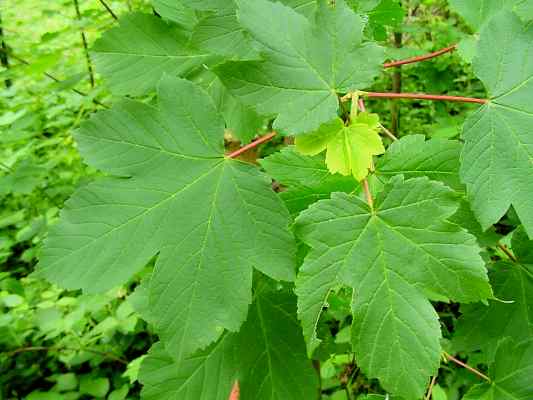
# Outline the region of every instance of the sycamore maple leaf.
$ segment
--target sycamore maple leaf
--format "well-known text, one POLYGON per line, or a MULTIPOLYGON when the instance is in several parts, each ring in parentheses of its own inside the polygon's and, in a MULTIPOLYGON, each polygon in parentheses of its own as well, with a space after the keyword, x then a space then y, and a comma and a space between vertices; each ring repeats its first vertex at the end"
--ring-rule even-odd
POLYGON ((90 292, 102 292, 126 282, 152 258, 158 255, 149 291, 151 317, 166 348, 174 355, 188 355, 218 339, 225 329, 237 331, 246 317, 251 298, 252 276, 254 268, 277 280, 294 280, 295 244, 288 227, 289 214, 282 202, 271 189, 271 181, 254 166, 224 157, 223 140, 224 122, 205 92, 189 81, 166 77, 159 84, 157 108, 133 101, 123 101, 108 111, 99 112, 82 125, 76 136, 82 155, 89 164, 109 174, 78 190, 66 204, 58 224, 52 228, 44 246, 38 267, 38 274, 68 289, 83 289, 90 292))

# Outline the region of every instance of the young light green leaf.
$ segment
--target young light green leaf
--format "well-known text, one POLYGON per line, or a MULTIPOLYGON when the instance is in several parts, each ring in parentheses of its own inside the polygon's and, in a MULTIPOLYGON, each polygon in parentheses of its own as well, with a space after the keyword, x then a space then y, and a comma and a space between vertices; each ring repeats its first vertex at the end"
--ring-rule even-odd
POLYGON ((230 62, 218 67, 217 72, 227 87, 245 102, 256 106, 259 114, 278 115, 273 127, 286 133, 297 134, 315 130, 322 124, 333 119, 336 115, 339 104, 336 93, 365 88, 370 85, 381 69, 384 56, 383 49, 373 43, 362 43, 363 19, 345 5, 343 0, 337 0, 334 7, 321 2, 314 23, 286 5, 265 0, 249 1, 237 0, 239 22, 260 45, 264 61, 230 62))
POLYGON ((533 390, 533 381, 530 376, 533 376, 533 341, 528 341, 517 344, 511 340, 503 340, 498 346, 495 358, 489 369, 489 375, 491 382, 474 386, 465 396, 462 400, 528 400, 532 398, 533 390))
POLYGON ((292 280, 294 276, 295 244, 288 227, 288 212, 271 188, 271 181, 254 166, 223 157, 223 139, 224 123, 206 93, 189 81, 165 77, 159 86, 158 109, 131 100, 122 102, 109 111, 100 112, 84 124, 76 136, 82 155, 90 165, 116 177, 104 177, 81 189, 68 201, 59 223, 51 230, 40 259, 38 274, 66 288, 73 289, 81 288, 89 292, 104 291, 125 282, 158 253, 158 258, 150 283, 150 309, 161 340, 172 354, 188 355, 216 340, 225 329, 236 331, 245 319, 250 300, 253 267, 275 279, 292 280))
POLYGON ((490 93, 490 102, 468 118, 464 127, 464 137, 465 143, 461 157, 461 178, 467 186, 467 194, 473 210, 484 229, 496 222, 513 206, 529 235, 533 237, 533 205, 530 194, 533 190, 533 143, 531 139, 531 127, 533 123, 533 104, 531 100, 533 93, 533 63, 530 56, 533 52, 533 26, 523 24, 516 15, 506 12, 497 15, 482 30, 474 63, 475 72, 485 85, 490 93))
POLYGON ((341 284, 354 288, 352 341, 358 365, 370 378, 378 378, 386 391, 408 398, 420 398, 425 389, 428 379, 438 368, 440 356, 440 330, 437 316, 428 299, 451 300, 466 302, 481 300, 491 296, 491 290, 475 238, 456 226, 445 221, 457 210, 458 203, 452 191, 442 184, 423 178, 416 178, 405 181, 399 175, 387 183, 383 191, 376 197, 374 210, 357 197, 334 192, 331 199, 318 202, 300 215, 296 221, 297 234, 312 248, 299 272, 296 284, 299 314, 309 349, 313 350, 317 343, 316 326, 331 290, 341 284))
POLYGON ((95 42, 92 52, 98 71, 105 78, 110 89, 117 94, 141 95, 154 88, 165 72, 173 76, 183 76, 205 63, 214 58, 209 53, 200 51, 188 44, 188 39, 185 33, 176 25, 151 15, 136 13, 122 17, 119 21, 120 25, 107 31, 100 39, 95 42))
POLYGON ((318 380, 305 351, 305 345, 296 316, 296 298, 286 291, 272 291, 261 288, 256 295, 250 310, 248 319, 237 334, 226 333, 219 341, 208 349, 185 359, 176 360, 166 354, 162 345, 156 345, 142 365, 140 378, 144 385, 143 398, 150 400, 168 399, 173 400, 227 400, 233 382, 238 376, 242 398, 262 400, 292 400, 311 399, 316 395, 318 388, 318 380))
POLYGON ((372 166, 374 155, 384 154, 385 150, 379 134, 379 117, 375 114, 362 113, 353 119, 348 127, 338 118, 321 126, 318 131, 305 135, 296 137, 296 147, 302 154, 315 155, 327 149, 326 158, 326 164, 332 174, 338 173, 345 176, 352 175, 359 181, 364 180, 372 166))
POLYGON ((389 178, 399 174, 403 174, 407 178, 426 176, 432 180, 440 181, 457 191, 464 191, 464 187, 461 183, 459 178, 460 152, 462 147, 459 141, 439 139, 432 139, 426 141, 424 135, 408 135, 393 143, 388 148, 384 156, 379 158, 376 167, 376 174, 380 177, 389 178))

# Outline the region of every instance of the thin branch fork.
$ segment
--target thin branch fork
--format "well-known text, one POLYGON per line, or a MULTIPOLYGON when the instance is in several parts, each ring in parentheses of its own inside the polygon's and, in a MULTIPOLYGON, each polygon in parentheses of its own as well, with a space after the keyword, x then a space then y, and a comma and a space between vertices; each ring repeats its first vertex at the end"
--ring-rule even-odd
POLYGON ((449 360, 466 369, 480 377, 490 383, 491 379, 487 376, 481 372, 465 363, 452 356, 446 352, 443 352, 444 356, 449 360))
POLYGON ((421 56, 413 57, 408 59, 395 61, 383 64, 385 69, 394 67, 398 67, 403 65, 415 63, 425 61, 456 50, 458 45, 455 44, 450 46, 434 52, 421 56))
POLYGON ((107 11, 115 21, 118 21, 118 17, 117 16, 106 2, 105 0, 99 0, 99 1, 101 4, 107 11))
POLYGON ((423 100, 444 101, 461 102, 470 103, 485 104, 489 102, 489 100, 485 99, 456 96, 439 95, 416 93, 403 93, 361 92, 361 95, 370 98, 402 99, 414 99, 423 100))
POLYGON ((277 132, 272 132, 270 133, 260 137, 257 139, 235 151, 227 155, 228 158, 235 158, 239 156, 247 151, 256 147, 263 143, 270 141, 273 138, 277 135, 277 132))

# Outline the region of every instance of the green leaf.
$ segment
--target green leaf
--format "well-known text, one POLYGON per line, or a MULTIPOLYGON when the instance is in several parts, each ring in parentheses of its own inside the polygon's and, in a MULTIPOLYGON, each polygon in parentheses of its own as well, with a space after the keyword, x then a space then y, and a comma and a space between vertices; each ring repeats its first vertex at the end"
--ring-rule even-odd
POLYGON ((481 304, 461 305, 462 316, 459 318, 453 340, 455 348, 460 351, 470 351, 483 350, 490 354, 496 347, 498 341, 502 338, 509 337, 518 342, 525 340, 533 339, 533 299, 531 295, 533 291, 533 261, 531 255, 533 241, 528 240, 524 230, 520 229, 513 234, 513 251, 518 259, 518 263, 508 262, 499 262, 494 265, 489 275, 496 300, 491 300, 487 305, 481 304))
POLYGON ((504 340, 498 346, 495 358, 489 369, 489 375, 491 382, 474 386, 465 396, 462 400, 530 400, 533 392, 533 382, 531 378, 533 374, 533 341, 528 341, 517 344, 511 340, 504 340))
POLYGON ((299 314, 309 349, 313 350, 317 343, 315 328, 332 289, 340 285, 350 286, 354 289, 353 310, 352 341, 358 365, 371 378, 378 378, 386 391, 408 398, 420 398, 424 392, 428 379, 438 369, 440 356, 440 329, 437 316, 428 299, 449 300, 464 302, 482 300, 491 296, 491 289, 475 238, 446 220, 457 210, 458 203, 452 191, 441 183, 430 181, 426 178, 416 178, 404 181, 400 175, 389 181, 382 192, 376 197, 374 211, 358 197, 334 192, 331 199, 318 202, 302 213, 296 221, 297 233, 311 249, 299 273, 296 284, 299 314))
POLYGON ((350 193, 355 191, 360 186, 353 178, 335 174, 331 174, 327 168, 323 155, 309 156, 303 155, 296 151, 295 146, 289 146, 260 161, 261 165, 270 176, 283 185, 289 187, 279 194, 287 206, 291 215, 295 215, 316 201, 328 198, 332 192, 343 192, 350 193))
POLYGON ((231 94, 216 75, 210 71, 202 71, 202 73, 195 77, 194 81, 203 87, 211 97, 218 111, 223 115, 226 122, 226 128, 237 138, 243 143, 249 143, 258 134, 265 124, 265 117, 258 115, 254 108, 248 105, 243 104, 239 99, 231 94))
POLYGON ((244 320, 251 300, 252 273, 254 268, 277 280, 294 280, 295 241, 288 228, 289 215, 284 205, 271 189, 271 180, 260 172, 257 167, 223 157, 223 139, 224 123, 206 93, 189 81, 166 77, 160 83, 157 109, 131 100, 118 103, 112 110, 100 112, 84 124, 76 136, 82 156, 91 165, 113 176, 101 178, 77 191, 67 203, 59 223, 51 229, 40 258, 37 274, 68 289, 81 288, 90 292, 104 291, 124 283, 158 254, 155 269, 150 281, 150 311, 160 337, 170 353, 188 355, 216 340, 225 329, 236 331, 244 320))
POLYGON ((485 0, 480 2, 469 0, 450 0, 450 7, 464 18, 468 25, 475 30, 479 29, 488 21, 502 10, 511 10, 515 7, 525 7, 520 3, 525 3, 529 0, 485 0))
POLYGON ((212 56, 189 45, 185 33, 176 25, 165 21, 152 15, 133 13, 120 18, 118 26, 107 31, 100 39, 95 42, 92 52, 98 71, 105 78, 110 89, 117 94, 140 95, 154 89, 157 83, 165 73, 175 76, 184 76, 203 64, 208 63, 212 56))
POLYGON ((105 397, 108 392, 110 387, 110 383, 108 378, 98 378, 91 375, 84 375, 80 377, 80 385, 79 392, 82 394, 86 394, 95 397, 100 398, 105 397))
POLYGON ((168 399, 185 400, 227 400, 234 381, 239 379, 242 398, 261 400, 298 400, 315 398, 318 388, 317 377, 305 352, 305 346, 296 316, 296 298, 286 291, 271 291, 267 289, 260 289, 256 295, 250 310, 248 319, 237 334, 226 333, 219 341, 206 350, 184 359, 176 360, 166 355, 161 345, 155 345, 141 367, 141 380, 144 384, 143 397, 148 400, 168 399))
POLYGON ((376 172, 377 176, 387 179, 396 175, 403 174, 407 179, 412 178, 426 176, 432 180, 439 181, 445 184, 451 188, 458 191, 464 191, 464 186, 460 183, 459 174, 461 143, 458 141, 439 139, 432 139, 426 141, 424 135, 408 135, 393 143, 388 148, 384 156, 379 158, 376 164, 376 172))
POLYGON ((192 30, 198 22, 197 15, 193 9, 184 5, 178 0, 152 0, 153 6, 157 13, 167 20, 172 21, 182 26, 188 30, 192 30))
POLYGON ((356 180, 361 181, 367 176, 373 162, 373 156, 385 153, 381 138, 378 133, 379 129, 379 117, 375 114, 362 113, 353 119, 349 126, 345 126, 342 120, 338 118, 321 126, 317 131, 306 135, 298 136, 295 141, 297 150, 303 154, 315 155, 327 149, 326 164, 332 174, 338 173, 345 176, 353 175, 356 180))
POLYGON ((343 0, 338 0, 333 8, 323 2, 317 11, 316 20, 312 22, 289 7, 266 0, 248 1, 238 0, 238 20, 260 46, 264 61, 228 62, 215 70, 226 86, 246 103, 254 105, 260 114, 277 116, 273 127, 286 133, 297 134, 317 129, 322 124, 333 119, 336 115, 339 103, 336 93, 367 88, 381 70, 384 57, 383 49, 372 43, 362 43, 363 19, 346 6, 343 0))
POLYGON ((530 99, 533 94, 533 64, 529 56, 533 51, 533 26, 526 26, 513 14, 505 12, 498 15, 482 29, 474 65, 475 72, 485 85, 490 95, 490 101, 466 120, 463 135, 465 142, 461 158, 461 177, 467 188, 468 198, 473 209, 484 230, 496 222, 513 206, 529 235, 533 237, 533 209, 530 195, 533 191, 533 146, 530 138, 533 121, 533 104, 530 99))

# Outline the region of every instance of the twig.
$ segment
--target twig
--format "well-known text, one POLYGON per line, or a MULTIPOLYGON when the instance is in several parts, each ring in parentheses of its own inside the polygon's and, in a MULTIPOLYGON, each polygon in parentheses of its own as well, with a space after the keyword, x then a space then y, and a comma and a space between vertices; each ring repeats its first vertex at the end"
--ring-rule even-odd
POLYGON ((258 146, 259 145, 268 141, 275 137, 277 133, 276 132, 272 132, 268 134, 263 136, 262 136, 254 141, 245 146, 227 155, 228 158, 235 158, 239 156, 249 150, 258 146))
MULTIPOLYGON (((87 40, 85 32, 82 26, 80 32, 86 60, 90 81, 91 87, 95 88, 94 87, 95 83, 94 74, 92 63, 89 52, 87 40)), ((79 4, 78 0, 73 0, 74 5, 78 21, 82 21, 82 17, 80 11, 79 4)))
MULTIPOLYGON (((384 131, 386 135, 394 141, 398 140, 399 139, 383 125, 380 123, 379 122, 379 127, 384 131)), ((363 112, 366 112, 366 107, 363 99, 361 98, 359 98, 359 102, 358 102, 360 110, 363 112)))
POLYGON ((429 94, 407 93, 391 93, 369 92, 362 92, 361 95, 371 98, 377 98, 400 99, 418 99, 423 100, 446 101, 462 102, 471 103, 484 104, 488 103, 488 99, 484 99, 465 97, 458 96, 436 95, 429 94))
POLYGON ((118 17, 117 16, 112 10, 106 2, 105 0, 99 0, 99 1, 104 7, 111 16, 115 21, 118 21, 118 17))
MULTIPOLYGON (((30 62, 15 55, 11 52, 9 52, 11 58, 25 65, 30 66, 30 62)), ((59 83, 63 81, 51 74, 47 72, 43 72, 44 75, 55 82, 59 83)), ((81 91, 74 88, 71 88, 72 91, 77 94, 84 97, 90 96, 86 93, 81 91)), ((101 106, 105 108, 109 108, 109 106, 108 106, 96 99, 92 98, 92 102, 97 105, 101 106)), ((0 49, 0 52, 2 52, 2 49, 0 49)))
POLYGON ((436 381, 437 377, 437 375, 434 375, 432 379, 429 386, 427 393, 425 397, 425 400, 430 400, 432 395, 432 391, 436 381))
POLYGON ((490 383, 491 379, 487 376, 481 372, 461 361, 444 351, 443 353, 447 359, 461 366, 480 377, 490 383))
POLYGON ((4 163, 2 162, 0 162, 0 167, 4 168, 6 171, 12 173, 13 171, 13 169, 4 163))
POLYGON ((510 259, 514 262, 518 262, 518 260, 510 251, 507 247, 501 244, 498 244, 498 248, 504 252, 509 258, 510 259))
MULTIPOLYGON (((394 134, 398 134, 400 127, 400 104, 397 102, 393 102, 390 104, 391 112, 391 130, 394 134)), ((395 68, 393 72, 392 81, 392 92, 402 92, 402 68, 395 68)), ((394 44, 396 48, 401 48, 403 36, 402 32, 394 32, 394 44)))
POLYGON ((240 390, 239 383, 240 382, 236 381, 233 387, 228 400, 239 400, 240 398, 240 390))
MULTIPOLYGON (((4 33, 1 14, 0 15, 0 50, 2 50, 0 53, 0 63, 4 68, 9 69, 10 67, 9 63, 9 59, 7 51, 8 47, 6 42, 4 38, 4 33)), ((6 88, 8 88, 12 86, 12 81, 8 78, 7 77, 4 81, 6 88)))
POLYGON ((99 355, 103 357, 108 358, 121 363, 128 366, 129 362, 128 361, 112 353, 108 352, 104 352, 87 348, 81 348, 77 349, 71 348, 59 348, 55 347, 35 346, 30 346, 17 349, 7 354, 9 358, 17 354, 34 351, 53 351, 57 352, 66 351, 84 351, 99 355))
POLYGON ((374 209, 374 204, 367 179, 364 179, 363 182, 363 189, 369 206, 373 213, 374 209))
POLYGON ((403 65, 414 63, 425 61, 453 51, 457 49, 457 44, 453 45, 445 48, 425 55, 411 58, 405 60, 401 60, 388 63, 384 63, 384 68, 388 68, 397 67, 403 65))

